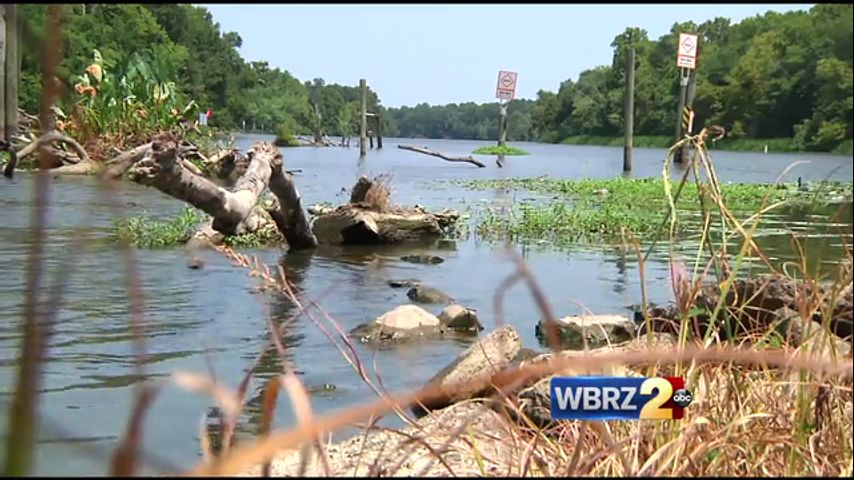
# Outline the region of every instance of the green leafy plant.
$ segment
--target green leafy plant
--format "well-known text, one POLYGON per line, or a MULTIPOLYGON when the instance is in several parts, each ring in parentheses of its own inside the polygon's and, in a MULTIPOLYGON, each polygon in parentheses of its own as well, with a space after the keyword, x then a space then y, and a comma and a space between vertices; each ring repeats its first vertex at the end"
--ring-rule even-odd
POLYGON ((529 153, 525 151, 515 147, 505 145, 503 146, 488 146, 480 147, 476 149, 472 152, 473 154, 496 155, 529 155, 529 153))

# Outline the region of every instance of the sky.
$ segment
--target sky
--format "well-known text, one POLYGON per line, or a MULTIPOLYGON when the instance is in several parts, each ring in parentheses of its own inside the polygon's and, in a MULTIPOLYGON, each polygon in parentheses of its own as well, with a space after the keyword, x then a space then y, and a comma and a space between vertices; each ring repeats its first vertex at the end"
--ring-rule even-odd
POLYGON ((518 73, 516 98, 535 99, 539 89, 557 91, 561 82, 569 78, 576 79, 583 70, 611 63, 613 38, 627 27, 643 28, 653 40, 667 33, 674 23, 688 21, 699 23, 720 16, 730 18, 734 23, 770 10, 778 12, 810 8, 812 4, 665 4, 536 4, 411 4, 407 5, 369 4, 268 4, 258 5, 200 4, 208 9, 223 31, 236 31, 243 40, 240 53, 248 61, 267 61, 271 66, 286 70, 303 82, 320 76, 327 82, 356 86, 363 77, 387 107, 413 106, 424 101, 432 105, 473 101, 479 103, 496 101, 495 92, 499 69, 518 73))

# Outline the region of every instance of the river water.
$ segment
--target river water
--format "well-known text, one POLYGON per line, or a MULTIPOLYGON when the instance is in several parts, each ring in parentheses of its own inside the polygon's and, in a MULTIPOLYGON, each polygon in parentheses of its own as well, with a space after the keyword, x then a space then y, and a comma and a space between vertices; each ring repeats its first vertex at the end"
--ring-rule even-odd
MULTIPOLYGON (((37 460, 37 474, 99 475, 108 472, 109 458, 126 428, 137 377, 134 372, 124 260, 109 232, 114 220, 109 200, 93 178, 52 178, 45 259, 50 283, 63 262, 70 261, 71 271, 63 275, 66 289, 42 378, 37 460)), ((218 379, 234 388, 266 342, 268 320, 280 321, 293 315, 294 307, 277 295, 252 293, 257 281, 215 252, 203 252, 204 269, 188 270, 184 249, 134 250, 143 288, 147 378, 166 384, 144 419, 145 473, 158 473, 188 466, 200 459, 199 431, 205 410, 214 403, 206 396, 182 390, 167 380, 176 371, 207 373, 206 356, 218 379)), ((498 169, 493 156, 483 156, 487 169, 399 150, 398 143, 423 145, 447 153, 465 154, 488 142, 387 139, 383 150, 373 150, 360 162, 357 148, 296 148, 284 150, 286 168, 303 170, 294 177, 307 205, 322 202, 342 203, 359 174, 392 173, 395 202, 464 210, 471 206, 514 201, 513 191, 469 191, 443 181, 547 176, 565 178, 621 176, 622 148, 518 143, 532 155, 510 158, 498 169)), ((497 286, 514 271, 496 246, 470 236, 463 240, 406 248, 323 248, 311 254, 284 255, 279 249, 248 250, 269 266, 283 260, 292 281, 307 300, 322 296, 321 306, 347 330, 409 301, 404 290, 387 287, 388 279, 415 278, 444 290, 462 304, 477 309, 488 329, 495 325, 492 303, 497 286), (417 265, 399 261, 400 255, 428 252, 446 259, 439 265, 417 265)), ((634 255, 614 246, 579 246, 556 251, 540 244, 535 248, 514 247, 523 254, 558 316, 590 312, 628 314, 627 307, 640 302, 640 279, 634 255)), ((7 409, 16 374, 35 177, 21 174, 0 184, 0 328, 0 432, 8 432, 7 409)), ((283 343, 303 382, 310 388, 332 383, 337 388, 311 394, 314 412, 328 412, 375 398, 314 323, 304 317, 287 328, 283 343)), ((771 182, 794 161, 809 161, 792 168, 785 180, 852 180, 852 158, 817 154, 778 154, 714 152, 713 157, 721 181, 771 182)), ((394 391, 420 386, 468 345, 466 340, 448 340, 376 350, 355 345, 373 379, 378 371, 387 390, 394 391)), ((851 235, 851 206, 847 203, 838 223, 823 215, 788 214, 776 217, 778 234, 763 236, 762 245, 775 261, 793 259, 789 229, 811 237, 806 250, 821 263, 834 263, 851 235)), ((179 211, 184 204, 156 191, 124 181, 114 198, 125 216, 145 212, 165 218, 179 211)), ((533 329, 540 317, 529 292, 519 283, 504 298, 505 318, 519 330, 525 347, 539 348, 533 329)), ((277 373, 277 360, 271 351, 256 369, 238 434, 244 439, 257 432, 263 382, 277 373)), ((658 254, 646 266, 649 300, 663 303, 671 299, 665 257, 658 254)), ((635 149, 633 177, 660 176, 665 150, 635 149)), ((277 428, 293 424, 290 402, 281 394, 275 411, 277 428)), ((256 140, 272 140, 266 136, 240 136, 236 143, 244 151, 256 140)), ((313 315, 330 329, 322 315, 313 315)), ((426 307, 437 314, 441 306, 426 307)))

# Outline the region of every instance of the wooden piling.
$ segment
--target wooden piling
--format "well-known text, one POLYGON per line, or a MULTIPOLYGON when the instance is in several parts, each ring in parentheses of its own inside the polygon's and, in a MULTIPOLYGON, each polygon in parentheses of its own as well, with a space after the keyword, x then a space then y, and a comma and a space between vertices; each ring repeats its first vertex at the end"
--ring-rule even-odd
POLYGON ((376 119, 377 119, 376 131, 377 143, 377 149, 383 149, 382 134, 382 118, 378 111, 376 119))
POLYGON ((366 80, 361 78, 359 82, 360 86, 361 104, 360 129, 360 156, 365 156, 367 152, 367 146, 366 142, 367 132, 367 93, 366 80))
MULTIPOLYGON (((5 101, 6 67, 6 21, 9 9, 11 5, 2 5, 0 8, 0 111, 6 112, 5 101)), ((0 116, 0 134, 5 135, 5 114, 0 116)))
MULTIPOLYGON (((696 91, 697 76, 695 72, 692 71, 687 87, 685 102, 685 107, 693 110, 693 103, 696 91)), ((686 146, 681 149, 679 161, 682 163, 689 163, 693 155, 693 149, 686 146)), ((691 134, 691 131, 684 131, 683 133, 691 134)))
MULTIPOLYGON (((688 76, 680 76, 680 85, 678 103, 676 119, 675 142, 678 142, 682 140, 683 133, 682 126, 682 114, 685 104, 686 91, 689 78, 688 76)), ((674 159, 677 163, 682 163, 682 149, 680 148, 675 152, 674 159)))
POLYGON ((632 169, 633 137, 634 94, 634 88, 635 52, 633 46, 628 52, 626 72, 626 86, 624 112, 624 133, 625 137, 624 146, 623 171, 629 173, 632 169))
POLYGON ((506 145, 507 129, 507 108, 508 102, 501 101, 499 104, 500 110, 499 129, 499 133, 498 146, 502 146, 506 145))

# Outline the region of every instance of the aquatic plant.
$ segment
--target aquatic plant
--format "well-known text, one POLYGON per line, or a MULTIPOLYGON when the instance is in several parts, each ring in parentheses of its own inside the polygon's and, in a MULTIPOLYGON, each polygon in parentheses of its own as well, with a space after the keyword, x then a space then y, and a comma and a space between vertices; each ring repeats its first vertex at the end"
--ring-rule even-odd
POLYGON ((502 146, 486 146, 480 147, 476 149, 472 152, 473 154, 494 155, 529 155, 529 153, 523 150, 512 146, 504 145, 502 146))

